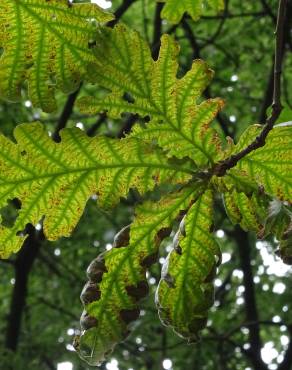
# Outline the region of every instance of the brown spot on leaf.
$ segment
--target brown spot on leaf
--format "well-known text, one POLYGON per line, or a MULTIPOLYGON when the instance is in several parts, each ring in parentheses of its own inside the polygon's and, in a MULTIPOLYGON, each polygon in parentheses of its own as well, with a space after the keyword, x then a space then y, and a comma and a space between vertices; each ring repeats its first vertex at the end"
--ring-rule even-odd
POLYGON ((214 265, 207 276, 204 281, 205 283, 209 283, 213 281, 216 275, 216 266, 214 265))
POLYGON ((124 309, 120 311, 120 316, 123 321, 127 324, 128 324, 133 321, 137 319, 139 319, 138 318, 140 314, 140 310, 137 308, 133 308, 135 309, 124 309))
POLYGON ((90 281, 86 283, 82 291, 80 296, 81 302, 85 305, 90 303, 94 301, 97 301, 100 297, 100 291, 97 286, 98 285, 90 281))
POLYGON ((107 268, 106 268, 104 259, 98 257, 91 262, 87 269, 87 275, 89 280, 93 282, 98 283, 102 280, 102 275, 103 277, 104 272, 107 272, 107 268))
POLYGON ((155 237, 155 243, 159 243, 165 238, 169 236, 171 232, 171 228, 161 228, 157 233, 155 237))
POLYGON ((156 252, 146 257, 141 261, 140 265, 143 267, 148 268, 157 261, 158 255, 158 253, 156 252))
POLYGON ((82 329, 83 330, 87 330, 93 327, 97 326, 97 322, 98 322, 96 318, 92 316, 91 316, 84 310, 81 316, 80 321, 80 325, 82 329))
POLYGON ((140 281, 135 287, 134 285, 128 286, 126 288, 127 294, 132 297, 136 299, 137 301, 143 298, 148 295, 149 291, 149 287, 147 281, 140 281))
POLYGON ((119 231, 116 235, 114 239, 113 247, 116 248, 125 247, 129 245, 130 233, 130 224, 119 231))

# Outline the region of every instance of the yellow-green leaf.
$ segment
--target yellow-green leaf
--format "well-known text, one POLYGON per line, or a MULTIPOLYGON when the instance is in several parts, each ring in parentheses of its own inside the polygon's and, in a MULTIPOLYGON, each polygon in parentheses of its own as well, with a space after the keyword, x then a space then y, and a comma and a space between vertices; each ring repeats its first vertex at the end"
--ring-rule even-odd
MULTIPOLYGON (((292 202, 292 126, 278 126, 273 129, 267 137, 265 146, 253 151, 249 154, 240 160, 235 168, 235 171, 240 170, 260 186, 262 186, 264 192, 283 201, 287 201, 292 202)), ((241 137, 237 145, 235 146, 232 154, 239 152, 252 142, 261 131, 262 127, 259 125, 253 125, 246 130, 241 137)), ((238 177, 238 173, 231 169, 230 174, 238 177)))
POLYGON ((205 11, 206 9, 210 8, 218 12, 224 9, 224 0, 156 0, 159 2, 164 2, 165 5, 162 11, 162 17, 166 19, 170 22, 175 24, 179 23, 184 14, 184 13, 188 13, 191 17, 195 21, 199 19, 205 11))
POLYGON ((97 25, 113 19, 112 15, 103 11, 95 4, 86 3, 80 4, 73 4, 66 0, 0 0, 0 45, 4 50, 0 60, 0 96, 6 100, 14 102, 19 100, 21 95, 21 88, 24 82, 28 82, 29 96, 35 106, 40 107, 45 111, 50 112, 56 110, 55 90, 59 89, 68 94, 76 89, 85 76, 88 63, 94 63, 94 56, 91 47, 96 44, 97 25))
POLYGON ((75 345, 81 357, 91 365, 98 365, 112 350, 116 343, 121 341, 128 333, 128 323, 139 316, 139 306, 138 301, 148 293, 148 286, 145 274, 146 270, 156 259, 160 242, 170 231, 173 222, 180 212, 188 208, 193 196, 194 188, 184 188, 186 189, 165 196, 157 203, 149 201, 139 206, 136 210, 136 217, 129 230, 125 228, 115 241, 114 248, 100 256, 91 266, 97 266, 97 274, 92 274, 93 267, 89 268, 89 279, 98 292, 99 298, 96 300, 93 287, 92 301, 86 292, 90 290, 86 287, 81 296, 85 304, 85 312, 81 321, 84 331, 81 336, 75 341, 75 345))
POLYGON ((196 341, 200 330, 206 325, 207 319, 207 311, 212 306, 214 298, 214 293, 213 280, 216 272, 216 268, 221 258, 220 250, 218 245, 211 233, 213 218, 213 195, 211 190, 207 190, 204 194, 200 196, 182 221, 179 230, 173 240, 173 249, 169 254, 165 263, 162 269, 162 276, 156 294, 156 301, 158 306, 160 318, 164 324, 173 328, 176 333, 190 341, 196 341))
POLYGON ((64 129, 61 133, 62 143, 54 143, 39 123, 18 125, 15 131, 16 144, 0 135, 0 208, 5 206, 7 201, 17 197, 21 203, 21 209, 12 228, 0 226, 0 257, 4 258, 19 249, 25 238, 21 232, 25 227, 27 223, 36 224, 45 216, 44 223, 44 231, 48 240, 54 240, 62 236, 69 236, 81 216, 88 198, 94 194, 98 196, 98 204, 103 207, 110 207, 116 204, 120 197, 125 197, 131 187, 136 187, 141 194, 152 189, 155 185, 166 182, 180 183, 189 180, 192 171, 183 166, 178 167, 174 164, 170 163, 161 151, 134 138, 120 140, 103 137, 90 138, 82 131, 76 128, 64 129))
POLYGON ((253 192, 251 196, 247 196, 245 193, 236 191, 237 190, 232 190, 223 194, 224 203, 227 214, 232 223, 236 224, 240 224, 243 229, 247 231, 254 231, 259 233, 263 230, 263 226, 268 213, 269 199, 264 195, 260 195, 253 192))
POLYGON ((202 103, 198 102, 199 97, 208 84, 213 75, 213 71, 201 60, 194 61, 191 70, 181 79, 177 79, 178 65, 177 61, 179 50, 178 44, 168 35, 164 35, 161 40, 162 43, 158 60, 153 60, 148 46, 138 33, 129 29, 122 24, 112 29, 104 29, 99 35, 98 43, 99 47, 94 50, 99 66, 93 66, 91 72, 91 78, 111 92, 103 99, 86 97, 79 100, 79 107, 84 113, 95 114, 101 111, 107 111, 110 116, 117 118, 124 112, 136 113, 143 117, 149 116, 151 121, 146 124, 146 129, 136 126, 131 135, 144 140, 157 142, 162 147, 168 150, 168 154, 180 158, 188 156, 199 166, 204 166, 220 159, 222 155, 221 143, 216 131, 209 125, 223 105, 223 101, 219 99, 211 99, 202 103))

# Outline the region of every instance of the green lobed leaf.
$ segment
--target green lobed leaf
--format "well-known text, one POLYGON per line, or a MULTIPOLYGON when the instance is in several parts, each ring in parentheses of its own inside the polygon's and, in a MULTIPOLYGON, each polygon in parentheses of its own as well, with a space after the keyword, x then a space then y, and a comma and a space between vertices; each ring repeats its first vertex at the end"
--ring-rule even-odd
POLYGON ((130 136, 157 142, 161 147, 168 150, 169 155, 181 158, 188 156, 199 166, 204 166, 221 158, 222 154, 221 144, 217 132, 209 125, 223 105, 223 101, 219 99, 211 99, 200 104, 196 103, 202 92, 206 87, 213 75, 213 71, 201 60, 194 61, 191 70, 181 79, 177 79, 178 66, 177 59, 179 51, 178 45, 169 35, 163 35, 158 61, 153 60, 148 46, 138 33, 121 24, 112 29, 104 29, 99 34, 98 44, 99 48, 94 49, 98 64, 98 68, 93 66, 91 70, 91 78, 111 92, 103 99, 85 97, 79 100, 79 109, 88 114, 94 114, 106 110, 109 116, 118 118, 125 112, 137 113, 142 117, 149 116, 151 120, 147 124, 145 129, 137 125, 130 136), (128 98, 124 97, 127 92, 128 98))
POLYGON ((165 5, 162 11, 162 17, 166 19, 170 22, 175 24, 179 23, 186 11, 191 17, 195 21, 199 19, 208 7, 218 12, 224 9, 224 0, 156 0, 159 2, 164 2, 165 5))
POLYGON ((212 306, 214 299, 214 290, 213 281, 216 271, 216 267, 221 259, 220 249, 215 239, 212 235, 211 231, 213 220, 213 194, 211 190, 207 190, 204 194, 201 194, 181 222, 179 230, 173 240, 173 249, 169 254, 165 263, 162 269, 162 276, 156 294, 156 300, 159 311, 160 318, 164 324, 173 328, 176 333, 192 342, 199 338, 199 331, 206 325, 207 319, 207 311, 212 306))
POLYGON ((263 232, 264 223, 268 215, 269 200, 264 194, 260 194, 255 192, 250 195, 246 195, 244 192, 239 192, 234 189, 230 191, 223 194, 223 198, 226 212, 229 218, 233 224, 239 224, 243 230, 248 231, 254 231, 259 234, 263 232))
POLYGON ((28 82, 29 96, 35 106, 47 112, 56 110, 55 90, 59 89, 67 94, 77 89, 81 81, 85 76, 88 63, 94 63, 94 57, 91 47, 96 44, 96 37, 98 30, 97 25, 111 20, 114 16, 105 12, 95 4, 88 3, 78 4, 73 4, 66 0, 0 0, 0 47, 5 48, 0 60, 0 97, 12 102, 20 100, 23 83, 28 82))
MULTIPOLYGON (((270 195, 284 201, 292 202, 292 143, 291 139, 292 133, 292 126, 278 126, 273 129, 267 137, 265 146, 253 151, 239 161, 235 169, 231 169, 228 173, 235 177, 239 174, 238 170, 243 173, 258 184, 266 194, 270 195)), ((261 131, 262 127, 259 125, 252 125, 241 136, 237 145, 235 146, 232 154, 236 153, 248 146, 261 131)))
POLYGON ((114 242, 114 248, 100 255, 90 266, 97 266, 98 274, 92 274, 93 267, 89 267, 89 284, 93 285, 93 294, 87 299, 90 288, 86 286, 81 296, 86 309, 80 323, 85 331, 75 341, 75 346, 81 357, 91 365, 98 365, 112 350, 116 343, 122 341, 129 332, 128 324, 139 316, 139 300, 148 294, 148 286, 145 274, 147 269, 157 258, 159 245, 162 239, 170 233, 172 224, 180 213, 188 208, 193 198, 194 188, 186 188, 180 191, 162 197, 160 201, 156 203, 148 201, 136 208, 136 216, 130 228, 123 229, 114 242))
POLYGON ((17 144, 12 142, 3 136, 0 136, 0 145, 2 149, 0 153, 0 208, 5 207, 7 201, 16 198, 21 202, 21 209, 13 227, 9 228, 0 225, 0 257, 4 258, 17 251, 26 237, 21 232, 28 223, 37 224, 45 215, 44 224, 44 230, 46 237, 50 240, 54 240, 62 236, 69 236, 79 219, 82 213, 88 198, 94 194, 98 196, 98 204, 102 207, 111 207, 117 203, 121 197, 125 197, 131 187, 135 187, 141 194, 153 189, 155 185, 162 183, 182 183, 191 178, 191 171, 185 166, 178 167, 169 161, 160 150, 135 138, 129 138, 120 140, 103 137, 90 138, 82 131, 77 128, 65 129, 61 132, 62 143, 54 143, 39 123, 18 125, 14 132, 17 144))

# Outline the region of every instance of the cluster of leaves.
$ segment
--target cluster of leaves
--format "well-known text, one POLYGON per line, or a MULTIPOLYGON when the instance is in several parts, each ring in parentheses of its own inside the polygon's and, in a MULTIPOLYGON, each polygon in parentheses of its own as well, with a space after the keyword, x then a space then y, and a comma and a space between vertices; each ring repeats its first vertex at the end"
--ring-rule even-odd
MULTIPOLYGON (((48 240, 55 240, 62 236, 69 236, 82 214, 87 201, 93 195, 97 195, 99 207, 111 208, 134 187, 142 197, 159 187, 163 194, 158 201, 144 201, 136 207, 134 221, 116 236, 113 249, 105 252, 92 262, 88 270, 88 282, 80 295, 85 309, 81 319, 82 335, 75 339, 75 347, 89 364, 97 365, 110 353, 116 343, 124 339, 129 331, 129 324, 139 316, 139 301, 149 292, 145 276, 146 270, 156 261, 160 244, 176 227, 178 220, 180 224, 173 238, 173 247, 162 268, 161 280, 155 297, 161 320, 189 341, 196 341, 207 320, 207 313, 214 300, 214 278, 221 259, 220 250, 212 234, 214 199, 223 198, 227 214, 232 222, 240 224, 243 229, 255 231, 263 237, 273 232, 281 242, 279 253, 286 262, 291 262, 291 218, 292 158, 291 126, 278 126, 269 134, 265 146, 245 156, 223 176, 217 176, 222 161, 239 152, 254 140, 261 129, 258 125, 251 126, 241 137, 237 145, 220 137, 211 122, 223 106, 222 99, 212 99, 201 102, 201 94, 211 80, 213 73, 205 62, 197 59, 184 77, 178 78, 178 45, 169 35, 163 35, 158 60, 153 60, 149 47, 138 33, 121 24, 112 29, 95 25, 113 18, 95 6, 87 4, 72 5, 62 1, 22 0, 1 2, 0 29, 5 30, 0 39, 4 52, 0 60, 0 74, 10 77, 1 80, 0 94, 13 102, 19 96, 22 83, 27 80, 32 102, 47 110, 54 109, 53 87, 54 83, 65 92, 73 91, 84 77, 104 88, 104 95, 98 98, 86 97, 80 99, 78 105, 81 111, 90 114, 106 112, 109 117, 118 118, 125 113, 135 113, 148 120, 147 124, 136 125, 129 135, 121 140, 101 136, 90 138, 77 128, 62 130, 60 143, 54 143, 39 123, 18 125, 14 133, 16 144, 2 135, 0 139, 0 207, 5 207, 8 200, 18 199, 22 206, 12 226, 2 223, 0 228, 1 258, 6 258, 13 252, 19 250, 26 237, 25 226, 29 223, 35 225, 43 219, 44 232, 48 240), (27 46, 28 35, 33 31, 33 43, 27 46)), ((179 18, 171 19, 176 2, 168 0, 163 15, 176 22, 187 11, 196 19, 202 6, 202 1, 180 3, 179 18), (187 8, 190 3, 196 8, 187 8)), ((218 10, 221 6, 221 2, 209 1, 218 10)))

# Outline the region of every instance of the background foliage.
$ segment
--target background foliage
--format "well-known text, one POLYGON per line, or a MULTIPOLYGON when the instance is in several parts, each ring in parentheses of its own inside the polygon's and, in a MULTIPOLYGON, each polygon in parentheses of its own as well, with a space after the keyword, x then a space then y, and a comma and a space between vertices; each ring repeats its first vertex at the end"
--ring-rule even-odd
MULTIPOLYGON (((223 261, 216 283, 216 301, 199 344, 188 346, 168 329, 160 326, 152 298, 144 302, 142 316, 135 324, 133 332, 126 342, 118 346, 112 356, 102 368, 110 370, 145 369, 271 369, 288 370, 292 367, 291 272, 274 254, 278 243, 274 238, 266 242, 256 240, 255 235, 231 226, 217 202, 216 235, 221 244, 223 261)), ((32 249, 26 242, 22 251, 6 262, 0 261, 1 276, 0 297, 0 343, 1 347, 0 364, 5 369, 58 369, 58 364, 69 361, 75 370, 90 368, 72 352, 72 335, 79 331, 80 287, 86 282, 85 271, 90 261, 105 249, 110 248, 114 233, 130 222, 133 203, 137 195, 132 194, 111 212, 106 213, 97 208, 93 200, 87 205, 85 213, 71 238, 52 242, 43 240, 40 229, 35 232, 35 242, 32 249), (21 325, 17 327, 17 318, 22 313, 21 325)), ((112 11, 123 10, 122 18, 125 23, 141 32, 152 47, 153 55, 157 56, 161 31, 174 34, 183 49, 180 55, 181 75, 190 68, 192 59, 201 58, 207 61, 216 72, 212 85, 205 92, 206 97, 220 96, 228 103, 218 118, 218 126, 224 133, 236 138, 252 122, 264 122, 273 95, 271 89, 273 57, 272 37, 275 26, 277 1, 225 1, 226 10, 218 16, 214 12, 204 13, 202 22, 195 22, 185 16, 177 27, 159 18, 162 5, 152 0, 123 1, 113 0, 112 11)), ((11 139, 14 127, 21 122, 41 121, 52 134, 58 136, 58 130, 65 122, 68 127, 81 127, 91 135, 98 133, 120 137, 131 128, 137 116, 125 116, 123 122, 100 115, 91 118, 74 107, 70 113, 76 94, 68 98, 56 91, 58 109, 57 113, 48 114, 32 107, 26 91, 22 91, 22 100, 14 105, 1 102, 0 109, 1 130, 11 139)), ((283 102, 285 106, 280 122, 292 120, 291 110, 292 62, 291 19, 286 31, 283 102)), ((152 297, 160 276, 159 268, 154 266, 148 276, 152 297)), ((79 95, 102 94, 95 86, 84 84, 79 95)), ((161 249, 161 264, 170 245, 167 241, 161 249)), ((7 222, 15 216, 7 209, 1 212, 7 222)))

